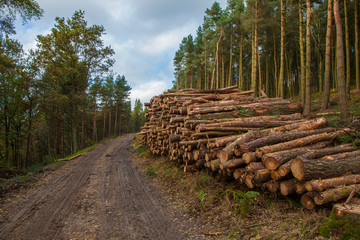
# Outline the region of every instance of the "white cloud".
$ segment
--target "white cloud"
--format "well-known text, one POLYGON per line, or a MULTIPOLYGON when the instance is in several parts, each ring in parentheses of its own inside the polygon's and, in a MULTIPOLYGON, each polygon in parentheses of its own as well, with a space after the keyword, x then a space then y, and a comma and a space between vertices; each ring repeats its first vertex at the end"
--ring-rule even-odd
POLYGON ((194 22, 190 22, 185 25, 178 28, 172 29, 168 31, 160 33, 148 39, 147 40, 142 47, 142 51, 145 53, 153 55, 154 54, 161 54, 161 53, 170 49, 173 49, 178 46, 180 42, 183 37, 188 35, 193 29, 197 27, 197 26, 194 22))
POLYGON ((158 80, 154 80, 154 81, 147 82, 140 85, 132 90, 130 96, 132 103, 136 100, 134 99, 140 99, 141 102, 149 102, 150 100, 153 96, 161 94, 169 88, 168 84, 166 82, 158 80))
MULTIPOLYGON (((14 36, 23 44, 26 50, 35 47, 37 34, 43 35, 48 33, 55 23, 55 17, 71 17, 74 12, 80 9, 85 11, 85 17, 89 25, 97 24, 105 26, 106 34, 103 38, 106 45, 111 45, 116 54, 114 57, 116 61, 113 70, 119 74, 124 75, 132 88, 131 97, 133 103, 137 97, 143 102, 149 101, 152 96, 159 94, 172 86, 173 74, 172 60, 175 52, 183 38, 189 34, 195 35, 198 26, 202 24, 205 8, 210 8, 213 2, 208 0, 126 0, 64 0, 60 1, 50 0, 36 0, 45 12, 44 17, 25 26, 18 25, 16 29, 18 34, 14 36)), ((225 7, 227 0, 220 0, 221 7, 225 7)))

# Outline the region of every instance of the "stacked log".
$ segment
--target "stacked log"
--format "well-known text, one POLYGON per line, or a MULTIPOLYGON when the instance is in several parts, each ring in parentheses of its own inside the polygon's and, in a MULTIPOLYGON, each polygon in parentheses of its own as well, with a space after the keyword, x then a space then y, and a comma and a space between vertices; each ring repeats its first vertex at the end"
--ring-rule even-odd
POLYGON ((360 184, 360 152, 350 145, 334 146, 334 141, 339 135, 348 133, 349 129, 324 128, 326 118, 303 119, 301 113, 302 109, 300 105, 283 99, 266 97, 254 98, 251 91, 239 91, 236 86, 217 90, 198 91, 193 89, 187 89, 180 91, 170 91, 152 98, 148 105, 147 122, 142 128, 141 134, 144 145, 145 143, 154 155, 168 156, 171 161, 180 162, 185 172, 193 172, 205 168, 214 174, 233 179, 251 189, 256 188, 284 195, 298 194, 304 207, 310 209, 316 206, 344 198, 349 189, 339 192, 338 188, 345 187, 355 184, 360 184), (335 191, 338 196, 331 198, 331 191, 335 191))

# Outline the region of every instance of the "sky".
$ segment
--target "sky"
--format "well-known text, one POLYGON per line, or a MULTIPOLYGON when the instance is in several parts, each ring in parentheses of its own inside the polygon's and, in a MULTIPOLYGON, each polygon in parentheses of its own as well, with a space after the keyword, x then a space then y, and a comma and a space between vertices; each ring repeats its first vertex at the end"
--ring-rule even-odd
MULTIPOLYGON (((142 103, 147 102, 154 96, 162 93, 171 87, 174 79, 173 60, 174 55, 183 37, 191 34, 195 37, 197 28, 202 24, 205 10, 213 4, 214 0, 36 0, 44 12, 44 16, 39 20, 33 20, 25 25, 19 24, 16 28, 17 33, 14 37, 22 43, 25 50, 34 49, 36 45, 36 35, 47 35, 54 25, 56 17, 70 18, 74 12, 80 9, 85 11, 85 18, 89 25, 103 25, 107 33, 103 38, 106 46, 110 46, 114 49, 116 62, 113 67, 113 71, 118 74, 124 75, 128 83, 132 88, 130 97, 133 104, 136 98, 140 99, 142 103)), ((227 0, 218 0, 222 8, 226 7, 227 0)))

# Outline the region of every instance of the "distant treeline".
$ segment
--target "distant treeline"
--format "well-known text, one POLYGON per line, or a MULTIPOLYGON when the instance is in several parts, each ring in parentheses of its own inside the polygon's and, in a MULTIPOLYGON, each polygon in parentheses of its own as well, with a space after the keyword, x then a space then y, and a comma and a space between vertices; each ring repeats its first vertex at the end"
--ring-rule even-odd
POLYGON ((205 11, 204 22, 198 29, 195 38, 191 35, 184 37, 174 57, 175 78, 174 87, 178 89, 187 88, 207 89, 220 88, 237 84, 241 90, 254 89, 256 94, 259 89, 263 90, 269 97, 300 98, 304 104, 306 114, 310 113, 310 101, 311 93, 323 93, 323 109, 329 108, 329 95, 331 89, 339 92, 341 108, 343 116, 347 116, 346 97, 350 92, 351 86, 360 89, 359 67, 358 10, 358 0, 331 1, 297 0, 228 0, 226 8, 222 9, 217 1, 205 11))
POLYGON ((15 0, 1 3, 0 8, 1 12, 0 27, 1 34, 0 47, 0 168, 26 168, 32 165, 68 155, 93 144, 103 139, 125 133, 138 131, 144 120, 144 111, 140 101, 136 100, 133 112, 129 98, 131 88, 128 84, 124 76, 114 74, 111 70, 115 60, 111 57, 115 54, 112 48, 104 46, 102 38, 105 31, 102 25, 96 25, 88 26, 83 11, 76 11, 70 19, 56 18, 55 23, 49 34, 37 37, 37 48, 26 54, 17 40, 11 39, 10 35, 15 33, 14 24, 17 14, 25 22, 32 19, 41 17, 43 12, 36 2, 15 0))

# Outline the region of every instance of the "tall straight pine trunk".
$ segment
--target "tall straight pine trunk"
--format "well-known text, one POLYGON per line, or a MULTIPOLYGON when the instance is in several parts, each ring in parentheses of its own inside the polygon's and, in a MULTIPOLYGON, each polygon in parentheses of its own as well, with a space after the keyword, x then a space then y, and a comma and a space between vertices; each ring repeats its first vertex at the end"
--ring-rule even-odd
POLYGON ((285 45, 284 47, 285 41, 285 14, 284 1, 286 0, 282 0, 280 1, 281 5, 281 33, 280 60, 280 64, 279 81, 279 85, 278 89, 279 91, 278 96, 282 98, 284 98, 284 74, 285 66, 284 68, 285 60, 285 45))
POLYGON ((349 36, 348 23, 347 4, 347 0, 344 0, 344 7, 345 25, 345 40, 346 58, 346 92, 350 97, 350 86, 351 88, 350 79, 351 79, 350 76, 350 51, 349 36))
POLYGON ((306 116, 310 114, 311 108, 311 1, 307 0, 307 6, 306 27, 306 75, 305 94, 304 115, 306 116))
POLYGON ((329 109, 330 91, 331 70, 331 41, 332 21, 332 0, 328 0, 327 22, 326 45, 325 62, 324 85, 324 88, 322 104, 322 110, 329 109))
POLYGON ((305 102, 305 81, 306 75, 305 77, 306 72, 305 67, 305 56, 304 49, 303 30, 303 25, 302 6, 302 0, 299 0, 299 38, 300 58, 300 93, 302 104, 306 103, 305 102))
POLYGON ((350 114, 349 113, 347 102, 346 91, 345 69, 344 58, 343 36, 342 29, 340 12, 339 7, 339 0, 334 0, 334 16, 336 25, 337 37, 337 68, 338 86, 339 100, 340 104, 339 104, 341 115, 342 120, 347 120, 350 114))
POLYGON ((355 13, 354 12, 355 24, 354 22, 355 30, 355 60, 356 78, 355 76, 356 86, 357 90, 360 90, 360 75, 359 57, 359 40, 358 27, 359 29, 358 22, 358 0, 353 1, 355 5, 354 9, 355 13))

